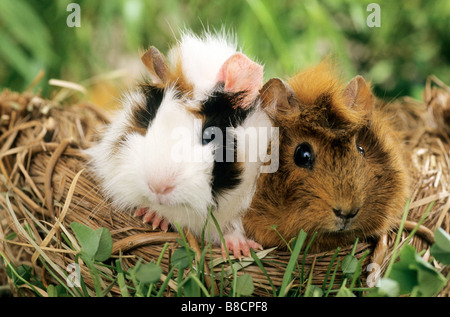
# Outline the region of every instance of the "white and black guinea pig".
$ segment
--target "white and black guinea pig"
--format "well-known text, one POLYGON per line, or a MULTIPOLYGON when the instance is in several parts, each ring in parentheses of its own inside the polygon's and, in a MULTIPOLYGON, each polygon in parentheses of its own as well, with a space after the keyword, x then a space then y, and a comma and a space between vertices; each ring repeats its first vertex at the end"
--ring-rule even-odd
POLYGON ((199 238, 206 227, 205 239, 217 245, 221 243, 214 222, 209 219, 205 225, 210 207, 222 231, 228 250, 233 251, 234 257, 248 256, 250 248, 260 248, 259 244, 247 238, 244 233, 241 218, 251 203, 260 171, 261 160, 267 153, 267 143, 257 141, 259 134, 249 133, 250 129, 270 128, 271 124, 266 114, 261 110, 258 95, 263 82, 263 67, 238 51, 236 41, 224 32, 206 33, 199 36, 185 30, 166 58, 154 46, 142 55, 142 60, 150 74, 151 82, 144 82, 124 95, 121 101, 123 107, 103 134, 100 142, 88 150, 91 160, 90 165, 93 171, 100 179, 103 191, 117 208, 131 211, 156 227, 166 230, 169 224, 178 223, 181 228, 186 228, 199 238), (259 145, 255 153, 248 150, 251 143, 259 145))

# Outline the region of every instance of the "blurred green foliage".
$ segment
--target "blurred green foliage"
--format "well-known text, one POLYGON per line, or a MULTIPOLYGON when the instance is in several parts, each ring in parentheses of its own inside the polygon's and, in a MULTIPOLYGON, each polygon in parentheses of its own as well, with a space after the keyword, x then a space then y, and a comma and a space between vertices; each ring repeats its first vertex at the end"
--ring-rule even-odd
POLYGON ((246 54, 265 64, 265 77, 287 77, 330 54, 337 57, 345 77, 349 79, 358 73, 372 81, 376 95, 390 99, 405 95, 421 98, 421 93, 427 76, 433 74, 450 84, 450 0, 373 1, 293 0, 276 1, 264 0, 188 0, 184 1, 170 0, 159 1, 153 0, 72 1, 68 0, 0 0, 0 87, 19 91, 27 88, 41 69, 45 71, 45 76, 35 88, 47 95, 53 89, 46 84, 50 78, 79 82, 100 74, 126 67, 128 61, 139 61, 138 50, 154 45, 166 53, 181 28, 188 27, 199 33, 206 27, 217 30, 223 25, 236 33, 239 43, 246 54), (70 2, 78 3, 81 8, 81 27, 69 28, 66 23, 67 16, 71 13, 65 10, 70 2), (366 23, 367 16, 371 13, 366 10, 368 3, 379 3, 381 10, 381 27, 369 28, 366 23))

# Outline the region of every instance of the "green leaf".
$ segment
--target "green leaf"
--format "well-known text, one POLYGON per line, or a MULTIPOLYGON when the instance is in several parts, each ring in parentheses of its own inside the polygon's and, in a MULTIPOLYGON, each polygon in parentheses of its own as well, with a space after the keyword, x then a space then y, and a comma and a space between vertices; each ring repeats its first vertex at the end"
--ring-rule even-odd
POLYGON ((315 285, 310 285, 305 292, 305 297, 321 297, 323 296, 323 292, 322 288, 318 287, 315 285))
POLYGON ((48 284, 47 291, 48 297, 58 297, 58 292, 55 286, 51 284, 49 286, 48 284))
POLYGON ((112 251, 112 246, 113 244, 110 232, 105 228, 101 228, 94 230, 82 224, 75 222, 71 222, 70 226, 82 248, 82 252, 90 259, 94 259, 98 261, 103 261, 107 260, 110 256, 112 251))
POLYGON ((192 278, 188 278, 183 285, 184 295, 187 297, 200 297, 201 293, 200 287, 196 280, 192 278))
POLYGON ((30 266, 22 264, 15 269, 17 275, 12 272, 11 266, 8 265, 6 268, 6 272, 8 276, 13 280, 14 285, 23 285, 25 282, 22 280, 29 281, 32 275, 32 269, 30 266))
POLYGON ((399 296, 400 292, 400 287, 397 281, 394 280, 389 278, 380 278, 377 283, 376 287, 373 290, 373 291, 371 295, 381 296, 386 297, 386 296, 391 297, 395 297, 399 296))
POLYGON ((438 228, 435 232, 435 242, 432 246, 430 251, 432 256, 433 255, 436 259, 436 260, 446 265, 450 265, 450 235, 441 228, 438 228))
POLYGON ((155 283, 159 280, 161 276, 162 270, 159 266, 154 263, 146 263, 148 264, 143 264, 138 267, 135 273, 135 276, 138 281, 144 284, 148 284, 155 283))
POLYGON ((246 273, 242 275, 237 277, 235 293, 239 295, 240 296, 249 296, 253 293, 254 289, 253 281, 252 276, 246 273))
POLYGON ((346 277, 352 277, 356 270, 358 266, 358 261, 356 257, 350 254, 343 259, 341 266, 342 271, 346 277))
POLYGON ((190 264, 194 256, 194 252, 190 249, 185 247, 180 247, 179 249, 175 250, 172 256, 171 261, 172 265, 179 269, 183 269, 187 268, 190 264))
POLYGON ((341 286, 341 287, 336 295, 336 297, 355 297, 355 293, 354 295, 347 287, 343 286, 341 286))
POLYGON ((82 250, 90 259, 94 258, 99 245, 100 236, 96 234, 94 230, 82 224, 75 222, 71 222, 70 226, 74 233, 77 239, 81 246, 82 250))
POLYGON ((415 251, 414 247, 407 245, 402 248, 400 256, 400 261, 394 264, 390 276, 392 279, 398 282, 400 289, 400 294, 407 294, 411 292, 414 286, 418 285, 417 272, 414 268, 411 267, 415 261, 414 255, 415 251))
POLYGON ((67 291, 64 287, 63 285, 59 284, 55 286, 55 285, 50 284, 47 288, 47 293, 49 297, 67 297, 67 291))
MULTIPOLYGON (((446 285, 446 281, 445 277, 433 268, 431 266, 429 267, 420 266, 418 269, 418 278, 419 284, 416 289, 419 291, 421 296, 429 297, 434 296, 439 293, 442 288, 446 285)), ((430 263, 424 262, 428 265, 430 263)))
POLYGON ((446 278, 441 274, 429 263, 422 259, 413 246, 407 245, 402 248, 400 255, 400 261, 399 261, 393 265, 390 277, 394 280, 398 282, 400 289, 400 294, 414 293, 420 296, 435 296, 446 284, 446 278))
POLYGON ((110 258, 112 252, 113 244, 111 234, 109 230, 105 228, 100 228, 96 230, 95 231, 95 232, 99 238, 99 241, 97 250, 95 254, 95 260, 102 262, 105 261, 110 258))

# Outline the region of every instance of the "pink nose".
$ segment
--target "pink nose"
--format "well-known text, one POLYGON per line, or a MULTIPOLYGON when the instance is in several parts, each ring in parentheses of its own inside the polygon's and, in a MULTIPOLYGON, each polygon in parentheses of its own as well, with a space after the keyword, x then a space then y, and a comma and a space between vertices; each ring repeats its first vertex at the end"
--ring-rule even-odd
POLYGON ((156 184, 148 184, 149 190, 156 194, 166 195, 172 192, 174 188, 175 187, 170 184, 160 183, 156 184))

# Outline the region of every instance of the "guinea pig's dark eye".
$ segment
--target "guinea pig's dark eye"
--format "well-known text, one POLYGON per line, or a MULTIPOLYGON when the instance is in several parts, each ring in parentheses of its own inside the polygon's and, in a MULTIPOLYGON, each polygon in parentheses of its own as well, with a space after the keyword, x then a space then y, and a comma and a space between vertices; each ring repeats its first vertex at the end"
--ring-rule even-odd
POLYGON ((359 153, 363 156, 365 155, 365 151, 364 150, 360 145, 356 144, 356 147, 359 153))
POLYGON ((314 162, 315 158, 314 155, 313 150, 310 144, 306 142, 299 144, 296 148, 294 154, 294 161, 297 166, 305 168, 312 169, 314 162))
POLYGON ((215 131, 214 127, 209 127, 205 129, 204 130, 202 136, 202 144, 205 145, 209 143, 213 140, 215 139, 215 131))

